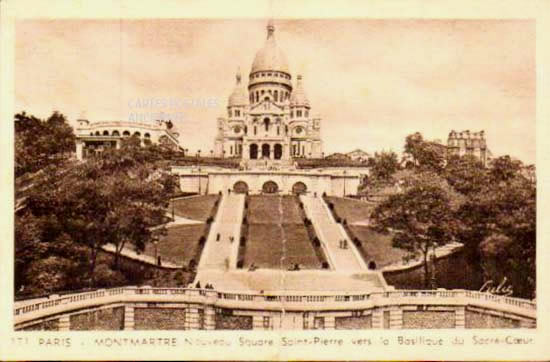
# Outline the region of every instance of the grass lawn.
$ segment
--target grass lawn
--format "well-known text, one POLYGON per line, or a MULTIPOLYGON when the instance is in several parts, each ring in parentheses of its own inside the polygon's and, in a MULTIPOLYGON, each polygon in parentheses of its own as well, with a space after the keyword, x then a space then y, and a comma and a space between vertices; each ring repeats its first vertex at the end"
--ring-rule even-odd
POLYGON ((333 203, 336 211, 337 215, 344 219, 346 219, 348 224, 368 220, 370 214, 374 208, 374 206, 358 200, 347 199, 336 197, 327 197, 327 200, 333 203))
POLYGON ((395 262, 402 262, 402 257, 406 255, 406 252, 400 249, 392 247, 392 234, 385 235, 377 232, 366 226, 349 226, 350 228, 355 236, 362 242, 363 248, 367 252, 367 257, 365 261, 367 264, 371 261, 375 262, 378 268, 386 266, 395 262))
POLYGON ((247 213, 249 222, 248 231, 248 240, 244 252, 244 268, 249 267, 253 262, 257 267, 265 268, 286 269, 298 264, 305 269, 318 269, 322 267, 309 238, 306 228, 301 217, 298 198, 294 196, 253 195, 249 197, 249 208, 247 213), (284 254, 285 258, 281 267, 281 259, 284 254), (283 213, 281 218, 280 206, 282 206, 283 213), (283 245, 283 232, 286 241, 283 245))
POLYGON ((244 262, 244 268, 248 268, 253 263, 259 268, 287 269, 297 263, 304 269, 318 269, 321 267, 310 242, 304 225, 285 225, 281 228, 279 225, 271 224, 249 224, 249 239, 245 249, 244 262), (283 228, 286 241, 283 245, 283 228), (284 254, 285 259, 280 263, 284 254))
MULTIPOLYGON (((193 258, 199 246, 198 242, 203 233, 206 226, 205 224, 200 224, 196 225, 181 225, 172 227, 167 229, 167 235, 162 238, 158 243, 157 248, 158 255, 160 255, 162 260, 187 266, 189 265, 189 261, 193 258)), ((155 257, 155 246, 152 244, 147 244, 144 254, 155 257)), ((197 264, 200 260, 196 260, 197 264)))
MULTIPOLYGON (((197 196, 186 198, 180 199, 173 201, 174 205, 174 211, 176 216, 178 216, 201 221, 205 221, 208 217, 215 203, 219 196, 217 195, 205 195, 203 196, 197 196)), ((169 208, 169 213, 173 212, 171 204, 169 208)))

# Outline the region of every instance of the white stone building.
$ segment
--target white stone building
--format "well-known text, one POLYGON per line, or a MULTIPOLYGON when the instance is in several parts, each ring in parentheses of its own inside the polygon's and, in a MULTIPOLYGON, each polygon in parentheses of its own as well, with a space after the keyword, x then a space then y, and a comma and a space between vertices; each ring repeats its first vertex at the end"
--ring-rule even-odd
POLYGON ((178 138, 179 134, 170 128, 169 123, 162 121, 158 121, 145 123, 126 121, 108 121, 90 122, 85 119, 79 119, 76 129, 76 151, 77 159, 81 160, 91 155, 103 152, 107 148, 119 148, 121 141, 124 137, 138 136, 143 144, 150 142, 156 144, 161 144, 173 149, 180 149, 178 138))
POLYGON ((243 159, 245 164, 252 164, 260 160, 267 161, 271 164, 288 164, 294 158, 320 158, 322 154, 322 142, 320 136, 320 118, 312 117, 310 104, 302 85, 302 78, 298 74, 296 84, 293 83, 286 56, 277 45, 275 41, 275 27, 271 21, 267 26, 267 38, 263 48, 258 51, 252 64, 247 87, 242 81, 240 72, 236 73, 236 87, 228 99, 227 116, 218 118, 217 125, 218 129, 214 149, 215 155, 219 157, 234 157, 243 159))

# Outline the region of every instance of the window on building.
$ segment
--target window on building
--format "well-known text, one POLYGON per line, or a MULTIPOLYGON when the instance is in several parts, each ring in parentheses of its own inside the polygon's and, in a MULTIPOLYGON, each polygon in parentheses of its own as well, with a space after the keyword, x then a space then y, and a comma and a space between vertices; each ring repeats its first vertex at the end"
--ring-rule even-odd
POLYGON ((228 111, 228 116, 231 117, 232 117, 232 113, 230 108, 228 111))
POLYGON ((262 89, 261 92, 262 96, 265 92, 265 90, 262 89))
POLYGON ((309 117, 309 111, 307 110, 305 110, 305 117, 309 117))
POLYGON ((293 154, 294 156, 297 155, 297 146, 295 143, 293 146, 293 154))
POLYGON ((302 151, 301 155, 305 155, 305 146, 302 146, 302 151))
POLYGON ((292 110, 290 113, 290 117, 293 118, 294 117, 294 113, 292 110))
POLYGON ((277 126, 277 135, 280 135, 280 128, 281 127, 277 126))
POLYGON ((264 121, 265 131, 267 132, 269 129, 269 124, 270 122, 268 118, 265 118, 264 121))
POLYGON ((240 116, 240 110, 235 110, 235 116, 238 117, 240 116))
POLYGON ((231 144, 230 149, 230 155, 234 154, 233 153, 233 147, 231 144))
POLYGON ((263 319, 263 325, 264 329, 269 329, 270 327, 270 317, 268 316, 264 316, 263 319))
POLYGON ((297 112, 297 117, 302 117, 302 111, 301 110, 297 110, 296 114, 297 112))
POLYGON ((274 99, 277 103, 278 101, 278 92, 276 89, 274 92, 274 99))
POLYGON ((257 133, 257 128, 258 127, 254 126, 254 135, 258 134, 257 133))

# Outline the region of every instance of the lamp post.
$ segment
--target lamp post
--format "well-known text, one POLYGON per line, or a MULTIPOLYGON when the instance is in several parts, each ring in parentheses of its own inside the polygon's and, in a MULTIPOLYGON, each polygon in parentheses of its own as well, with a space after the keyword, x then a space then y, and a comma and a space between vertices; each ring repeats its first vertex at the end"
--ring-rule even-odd
POLYGON ((347 196, 346 195, 346 170, 343 171, 344 178, 343 197, 347 196))

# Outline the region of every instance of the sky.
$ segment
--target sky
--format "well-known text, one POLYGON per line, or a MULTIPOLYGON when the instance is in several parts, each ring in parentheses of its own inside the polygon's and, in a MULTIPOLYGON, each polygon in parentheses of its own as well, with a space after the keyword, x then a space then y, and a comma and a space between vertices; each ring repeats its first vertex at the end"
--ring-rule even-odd
MULTIPOLYGON (((401 153, 406 135, 419 131, 428 139, 446 141, 450 130, 485 130, 488 146, 495 156, 509 154, 527 163, 535 163, 536 98, 535 23, 529 20, 459 20, 347 19, 291 20, 275 19, 277 44, 287 56, 293 80, 300 74, 314 114, 322 118, 322 135, 325 153, 346 152, 359 148, 369 152, 391 150, 401 153)), ((137 20, 25 20, 16 23, 15 110, 46 118, 56 109, 74 123, 80 116, 92 121, 115 120, 144 120, 157 118, 159 112, 168 113, 180 134, 180 141, 186 149, 204 152, 213 149, 217 118, 226 114, 227 99, 235 85, 235 75, 239 67, 246 82, 256 52, 264 45, 267 19, 143 19, 137 20)))

